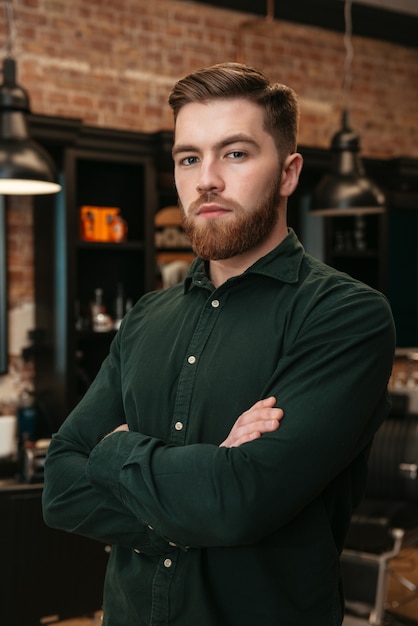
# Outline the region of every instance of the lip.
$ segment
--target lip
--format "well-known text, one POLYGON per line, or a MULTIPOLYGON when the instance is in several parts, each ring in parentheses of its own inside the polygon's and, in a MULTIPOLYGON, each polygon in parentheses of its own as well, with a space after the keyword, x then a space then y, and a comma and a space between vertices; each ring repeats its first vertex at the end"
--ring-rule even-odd
POLYGON ((232 212, 228 209, 227 209, 220 205, 215 203, 206 203, 201 206, 197 212, 197 216, 207 219, 213 219, 224 216, 232 212))

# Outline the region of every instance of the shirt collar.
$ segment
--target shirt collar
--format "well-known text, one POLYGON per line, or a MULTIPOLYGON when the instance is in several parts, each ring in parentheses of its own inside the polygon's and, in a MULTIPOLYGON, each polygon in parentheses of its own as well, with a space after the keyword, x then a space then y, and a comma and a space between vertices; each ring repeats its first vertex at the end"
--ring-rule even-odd
MULTIPOLYGON (((305 252, 293 229, 289 228, 287 237, 274 249, 266 255, 259 259, 244 272, 242 276, 250 274, 260 274, 288 283, 293 283, 298 282, 300 266, 305 252)), ((190 267, 184 283, 184 291, 186 292, 194 286, 207 286, 211 285, 206 272, 206 262, 197 257, 193 262, 190 267)))

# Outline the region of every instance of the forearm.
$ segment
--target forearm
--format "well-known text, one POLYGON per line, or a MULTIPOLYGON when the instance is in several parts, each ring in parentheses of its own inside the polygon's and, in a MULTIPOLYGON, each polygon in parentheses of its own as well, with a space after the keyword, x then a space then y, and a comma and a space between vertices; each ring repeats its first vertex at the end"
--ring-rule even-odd
POLYGON ((103 495, 111 493, 136 516, 141 515, 148 526, 165 540, 183 547, 200 546, 238 545, 246 542, 241 512, 248 509, 251 498, 250 493, 246 503, 240 498, 234 507, 231 487, 231 467, 228 468, 228 456, 232 450, 208 444, 197 444, 180 447, 167 445, 160 440, 131 431, 116 433, 99 444, 91 454, 87 468, 87 476, 93 488, 103 495))
POLYGON ((102 493, 93 488, 87 479, 85 473, 88 457, 69 450, 69 444, 58 434, 53 440, 46 464, 47 478, 43 492, 43 508, 45 521, 50 526, 92 538, 106 543, 135 547, 147 554, 161 554, 167 552, 167 544, 153 533, 143 521, 139 519, 110 492, 102 493))

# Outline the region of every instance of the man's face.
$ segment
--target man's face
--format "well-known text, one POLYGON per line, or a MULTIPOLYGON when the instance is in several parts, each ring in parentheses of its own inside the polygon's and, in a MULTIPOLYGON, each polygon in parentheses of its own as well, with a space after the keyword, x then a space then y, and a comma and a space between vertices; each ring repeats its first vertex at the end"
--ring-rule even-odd
POLYGON ((281 172, 278 153, 272 137, 265 130, 263 124, 263 110, 257 105, 247 100, 237 98, 184 105, 177 117, 173 154, 175 165, 175 178, 179 201, 183 214, 183 225, 197 254, 203 258, 212 260, 225 259, 244 253, 262 244, 277 223, 281 172))

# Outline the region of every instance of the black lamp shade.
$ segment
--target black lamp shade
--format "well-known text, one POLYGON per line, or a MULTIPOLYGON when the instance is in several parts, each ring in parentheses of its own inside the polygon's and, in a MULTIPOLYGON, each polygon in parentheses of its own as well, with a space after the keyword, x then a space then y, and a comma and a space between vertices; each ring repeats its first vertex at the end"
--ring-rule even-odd
POLYGON ((62 187, 57 183, 54 162, 48 153, 36 142, 29 137, 27 118, 29 111, 29 98, 25 90, 16 84, 16 68, 14 59, 6 58, 3 63, 3 82, 0 86, 0 194, 27 195, 57 193, 62 187))
POLYGON ((348 124, 348 113, 344 110, 342 128, 333 137, 331 146, 332 156, 331 169, 330 173, 325 175, 316 188, 312 197, 311 212, 316 215, 337 216, 361 214, 382 213, 385 209, 385 196, 378 186, 366 176, 362 162, 359 154, 360 144, 358 136, 351 130, 348 124))

